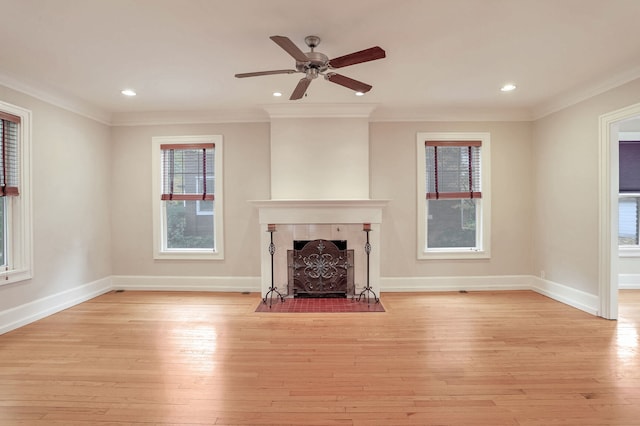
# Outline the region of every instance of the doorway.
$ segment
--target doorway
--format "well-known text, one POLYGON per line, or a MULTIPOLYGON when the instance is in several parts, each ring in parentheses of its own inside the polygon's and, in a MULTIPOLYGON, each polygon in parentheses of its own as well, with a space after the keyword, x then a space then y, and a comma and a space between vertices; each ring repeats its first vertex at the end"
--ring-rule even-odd
POLYGON ((635 118, 640 118, 640 103, 602 115, 600 119, 600 168, 599 191, 600 196, 599 205, 600 210, 599 221, 599 290, 600 308, 599 315, 608 319, 618 319, 618 286, 619 274, 618 261, 619 257, 618 242, 618 218, 619 158, 618 136, 621 124, 635 118))

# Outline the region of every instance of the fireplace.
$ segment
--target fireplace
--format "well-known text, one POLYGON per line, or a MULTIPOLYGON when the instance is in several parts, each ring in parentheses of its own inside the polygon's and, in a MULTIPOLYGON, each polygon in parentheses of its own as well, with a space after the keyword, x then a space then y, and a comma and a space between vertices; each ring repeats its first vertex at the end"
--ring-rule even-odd
MULTIPOLYGON (((250 201, 258 210, 260 229, 261 267, 261 288, 263 297, 272 285, 290 297, 295 293, 289 286, 288 276, 291 271, 287 263, 287 251, 292 249, 294 240, 347 240, 354 259, 345 261, 354 266, 343 269, 353 274, 354 293, 358 294, 367 285, 367 275, 374 291, 379 292, 382 211, 388 201, 370 199, 369 128, 369 116, 376 106, 372 104, 289 104, 268 105, 264 107, 270 118, 270 200, 250 201), (367 234, 363 231, 363 223, 371 224, 370 241, 371 248, 370 257, 366 253, 367 234), (270 238, 274 241, 274 254, 270 254, 270 238), (268 232, 268 225, 272 225, 272 232, 268 232)), ((328 283, 323 276, 322 282, 314 283, 313 288, 328 283)), ((320 264, 311 261, 312 267, 321 268, 320 264)), ((352 292, 348 284, 346 293, 352 292)))
POLYGON ((333 240, 317 239, 315 240, 293 240, 293 249, 287 251, 288 284, 288 294, 294 297, 345 297, 354 295, 354 249, 347 249, 347 240, 333 240))
POLYGON ((381 239, 382 212, 389 200, 258 200, 250 202, 258 209, 260 227, 261 269, 261 291, 264 296, 271 285, 272 268, 269 247, 271 234, 267 232, 269 223, 274 225, 276 231, 272 233, 274 242, 273 270, 274 284, 280 292, 289 297, 293 296, 294 291, 289 289, 289 270, 286 253, 293 248, 294 240, 302 240, 306 241, 323 240, 333 241, 345 239, 348 243, 348 250, 353 250, 353 259, 348 261, 354 266, 348 270, 353 273, 353 292, 347 287, 347 295, 358 294, 366 284, 367 257, 365 252, 366 234, 363 230, 363 223, 371 224, 370 241, 371 249, 369 270, 370 284, 374 291, 379 294, 381 239))

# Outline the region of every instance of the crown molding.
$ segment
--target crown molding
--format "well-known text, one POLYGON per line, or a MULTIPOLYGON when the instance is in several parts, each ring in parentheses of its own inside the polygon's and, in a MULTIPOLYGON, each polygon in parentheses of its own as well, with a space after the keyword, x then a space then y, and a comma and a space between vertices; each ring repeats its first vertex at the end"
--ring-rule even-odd
POLYGON ((597 84, 585 85, 577 89, 565 93, 547 102, 545 102, 533 108, 533 120, 537 120, 549 115, 567 108, 628 83, 639 78, 640 78, 640 66, 617 74, 597 84))
POLYGON ((503 108, 444 108, 432 107, 428 108, 422 107, 401 107, 397 108, 391 107, 379 107, 373 113, 370 118, 370 122, 458 122, 462 121, 473 122, 518 121, 533 121, 532 115, 530 110, 523 108, 511 108, 507 109, 503 108))
POLYGON ((112 116, 112 126, 119 126, 170 125, 205 124, 239 123, 254 122, 269 122, 269 118, 265 112, 259 108, 241 108, 231 109, 224 109, 200 111, 167 111, 114 113, 112 116))
POLYGON ((4 74, 0 74, 0 85, 63 109, 106 125, 111 125, 111 114, 104 110, 81 100, 73 98, 67 95, 54 94, 49 90, 44 90, 31 85, 26 84, 4 74))
POLYGON ((170 111, 113 113, 111 122, 113 126, 177 125, 196 124, 263 122, 269 122, 273 119, 290 118, 365 118, 372 122, 431 122, 439 121, 443 122, 466 121, 471 122, 494 121, 532 121, 530 110, 518 109, 504 109, 498 110, 480 109, 400 108, 384 108, 373 105, 329 104, 306 104, 291 106, 266 106, 254 109, 233 109, 202 111, 170 111))

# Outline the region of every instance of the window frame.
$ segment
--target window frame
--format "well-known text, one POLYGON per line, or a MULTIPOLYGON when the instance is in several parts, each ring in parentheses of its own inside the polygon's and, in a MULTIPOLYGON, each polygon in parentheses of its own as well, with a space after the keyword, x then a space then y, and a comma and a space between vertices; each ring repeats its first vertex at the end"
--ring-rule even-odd
POLYGON ((0 286, 27 280, 33 278, 32 202, 31 181, 31 161, 32 115, 31 111, 11 104, 0 101, 0 111, 19 117, 20 121, 18 137, 19 167, 19 195, 5 197, 7 228, 6 226, 5 244, 7 248, 8 264, 2 267, 0 271, 0 286))
POLYGON ((491 257, 491 223, 490 136, 489 132, 417 132, 417 139, 417 259, 482 259, 491 257), (482 198, 475 199, 477 213, 477 239, 476 248, 427 248, 427 230, 426 167, 426 151, 425 146, 427 141, 481 141, 480 155, 482 198))
POLYGON ((223 139, 221 135, 195 135, 193 136, 160 136, 152 137, 152 196, 153 226, 153 257, 157 260, 173 260, 177 259, 194 260, 224 260, 223 191, 223 139), (170 249, 166 247, 166 224, 164 203, 161 199, 162 191, 162 158, 161 145, 168 144, 184 145, 213 143, 215 147, 215 172, 214 176, 215 182, 215 197, 213 214, 214 226, 214 249, 170 249))

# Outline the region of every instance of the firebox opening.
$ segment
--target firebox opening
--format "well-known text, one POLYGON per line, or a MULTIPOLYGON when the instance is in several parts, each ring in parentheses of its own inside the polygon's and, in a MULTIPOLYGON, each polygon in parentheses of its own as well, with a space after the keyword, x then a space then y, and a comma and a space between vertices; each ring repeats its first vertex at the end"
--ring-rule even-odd
POLYGON ((346 297, 354 295, 354 273, 353 250, 347 249, 347 240, 328 240, 319 239, 315 240, 293 240, 293 250, 287 250, 288 282, 288 293, 296 297, 346 297))
MULTIPOLYGON (((300 250, 308 243, 312 241, 313 240, 294 240, 293 243, 293 249, 296 250, 300 250)), ((329 240, 340 250, 346 250, 347 248, 347 240, 329 240)))

